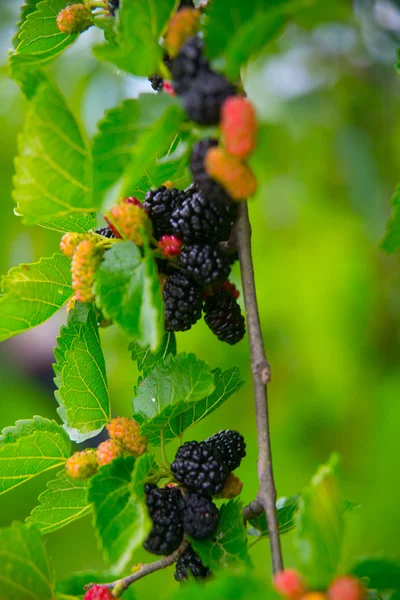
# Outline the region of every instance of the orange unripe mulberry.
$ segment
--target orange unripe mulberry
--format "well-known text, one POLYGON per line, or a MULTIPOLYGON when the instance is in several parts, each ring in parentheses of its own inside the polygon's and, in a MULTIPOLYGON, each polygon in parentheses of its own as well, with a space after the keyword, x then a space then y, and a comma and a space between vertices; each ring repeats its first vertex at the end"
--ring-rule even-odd
POLYGON ((255 193, 257 186, 257 182, 252 171, 242 160, 219 147, 211 147, 207 153, 205 159, 205 164, 206 170, 210 177, 222 185, 231 197, 235 200, 243 200, 255 193))
POLYGON ((344 576, 338 578, 333 581, 328 590, 328 596, 329 600, 365 600, 367 596, 367 592, 365 587, 360 580, 352 576, 344 576))
POLYGON ((149 236, 151 233, 151 223, 143 208, 133 203, 127 202, 124 200, 117 205, 113 206, 108 214, 106 215, 107 219, 124 239, 130 240, 138 246, 142 246, 144 242, 143 236, 143 232, 146 232, 149 236))
POLYGON ((141 431, 139 425, 132 419, 124 417, 116 417, 110 421, 110 423, 106 426, 111 439, 116 440, 120 443, 125 451, 134 456, 137 457, 143 454, 146 450, 148 441, 147 438, 141 435, 141 431))
POLYGON ((93 25, 93 16, 90 7, 84 4, 72 4, 61 10, 57 17, 56 23, 58 28, 61 32, 69 35, 83 32, 93 25))
POLYGON ((97 449, 97 460, 100 467, 109 463, 113 460, 122 456, 123 456, 123 448, 121 444, 118 440, 112 439, 108 439, 100 444, 97 449))
POLYGON ((79 480, 85 480, 95 474, 98 468, 97 455, 96 450, 92 449, 88 449, 77 453, 76 453, 69 458, 66 462, 66 474, 72 478, 79 480))
POLYGON ((232 473, 230 473, 224 485, 223 489, 219 495, 219 497, 226 499, 233 499, 240 495, 243 487, 243 483, 237 476, 232 473))
POLYGON ((67 258, 72 259, 74 253, 76 248, 80 242, 86 239, 90 239, 90 234, 85 234, 73 232, 68 232, 63 235, 60 244, 60 248, 62 252, 67 258))
POLYGON ((98 249, 94 240, 90 239, 79 243, 74 253, 71 266, 72 276, 72 286, 77 300, 83 303, 94 301, 94 296, 92 290, 96 271, 102 259, 102 251, 98 249))
POLYGON ((183 8, 174 14, 169 23, 165 38, 165 48, 168 54, 173 58, 177 55, 180 48, 184 44, 188 37, 195 35, 199 29, 200 19, 200 14, 198 10, 191 8, 183 8))
POLYGON ((287 569, 277 573, 274 577, 273 582, 274 587, 279 594, 286 600, 300 600, 306 592, 306 587, 301 577, 297 571, 293 569, 287 569))
POLYGON ((238 96, 231 96, 224 103, 221 112, 221 128, 225 147, 228 152, 243 159, 247 157, 252 151, 256 144, 257 123, 255 110, 251 102, 244 97, 238 96))

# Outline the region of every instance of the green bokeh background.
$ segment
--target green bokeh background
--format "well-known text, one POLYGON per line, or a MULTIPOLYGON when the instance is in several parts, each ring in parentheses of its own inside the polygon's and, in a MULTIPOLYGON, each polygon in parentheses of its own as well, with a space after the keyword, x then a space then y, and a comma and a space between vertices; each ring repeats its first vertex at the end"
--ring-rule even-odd
MULTIPOLYGON (((346 498, 362 506, 349 515, 343 569, 349 567, 357 556, 368 554, 399 555, 398 530, 400 475, 399 429, 400 413, 400 315, 399 254, 388 258, 379 248, 390 210, 389 201, 400 174, 400 80, 394 68, 400 30, 399 2, 349 1, 318 2, 306 11, 244 73, 245 85, 263 120, 259 143, 262 148, 253 161, 260 184, 258 197, 250 202, 255 268, 263 331, 273 376, 269 393, 275 475, 279 496, 300 492, 319 465, 335 450, 342 456, 343 487, 346 498)), ((0 88, 0 173, 1 273, 21 261, 28 262, 58 250, 59 235, 39 228, 25 228, 13 213, 12 179, 17 137, 23 123, 24 103, 16 85, 7 78, 6 59, 20 2, 2 0, 0 88)), ((65 315, 59 315, 45 325, 0 347, 1 428, 37 414, 57 419, 51 381, 52 346, 65 315)), ((246 437, 249 452, 238 473, 244 482, 243 501, 256 497, 256 441, 247 339, 233 348, 222 345, 201 322, 191 331, 178 337, 178 350, 194 352, 215 367, 240 366, 246 385, 209 419, 192 429, 185 439, 200 439, 222 428, 238 428, 246 437)), ((88 32, 51 69, 71 105, 82 118, 91 136, 105 109, 151 88, 146 80, 121 75, 93 60, 89 47, 97 32, 88 32)), ((104 568, 89 517, 47 537, 46 541, 58 577, 76 570, 104 568)), ((137 373, 126 349, 127 341, 112 328, 102 333, 114 413, 129 415, 137 373)), ((16 519, 23 520, 34 506, 38 492, 44 489, 48 474, 0 498, 0 522, 5 525, 16 519)), ((168 597, 176 587, 171 572, 161 572, 136 584, 137 598, 168 597)), ((262 541, 250 551, 259 575, 269 573, 268 542, 262 541)), ((286 565, 295 564, 290 533, 283 540, 286 565)), ((235 266, 232 279, 239 285, 239 271, 235 266)), ((150 560, 143 551, 136 560, 150 560)))

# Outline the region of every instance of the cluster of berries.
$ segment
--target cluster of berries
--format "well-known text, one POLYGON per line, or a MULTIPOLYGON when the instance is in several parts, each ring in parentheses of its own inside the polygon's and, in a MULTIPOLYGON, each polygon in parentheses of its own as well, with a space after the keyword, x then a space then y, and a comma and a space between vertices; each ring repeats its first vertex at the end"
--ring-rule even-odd
POLYGON ((165 307, 165 326, 167 331, 187 331, 201 318, 203 307, 207 325, 220 340, 234 345, 243 338, 245 333, 245 324, 238 301, 238 291, 227 279, 237 255, 230 255, 221 248, 220 242, 228 241, 236 215, 236 204, 231 201, 227 203, 210 201, 194 184, 184 191, 163 186, 147 193, 143 205, 152 223, 154 236, 163 257, 158 260, 159 271, 162 276, 165 307))
POLYGON ((224 199, 242 200, 254 194, 258 185, 253 173, 245 161, 254 149, 256 141, 257 121, 253 106, 226 78, 212 69, 204 54, 204 42, 197 33, 200 15, 199 10, 182 3, 177 12, 172 18, 163 42, 167 52, 164 61, 172 76, 172 82, 164 81, 158 74, 150 78, 153 89, 181 96, 184 109, 191 120, 201 125, 220 125, 222 141, 220 145, 217 139, 207 139, 200 142, 193 149, 191 164, 193 176, 201 191, 212 200, 220 202, 224 199))
POLYGON ((95 474, 99 467, 109 463, 116 458, 126 455, 137 457, 145 453, 147 448, 147 438, 141 435, 140 426, 132 419, 121 417, 116 417, 110 421, 107 427, 110 438, 100 444, 97 449, 88 449, 76 453, 69 458, 66 463, 66 474, 75 479, 82 480, 87 479, 95 474))
POLYGON ((367 590, 360 580, 350 575, 342 576, 335 579, 330 585, 327 591, 309 591, 298 572, 293 569, 287 569, 275 575, 274 580, 274 587, 283 599, 288 600, 366 600, 367 596, 367 590))
MULTIPOLYGON (((146 484, 145 489, 148 509, 153 525, 151 532, 144 544, 146 550, 157 555, 169 555, 179 547, 183 540, 185 534, 195 539, 211 538, 217 527, 219 515, 218 507, 212 502, 212 497, 231 498, 241 494, 242 482, 232 473, 240 464, 245 455, 245 443, 243 438, 237 431, 225 430, 202 442, 187 442, 179 448, 170 469, 177 483, 160 488, 153 484, 146 484)), ((190 546, 176 563, 175 580, 180 581, 188 578, 189 571, 195 578, 203 579, 211 573, 198 556, 190 546)))
POLYGON ((243 338, 245 333, 245 323, 237 300, 239 293, 227 279, 236 255, 230 255, 221 248, 219 243, 228 240, 236 214, 236 203, 212 203, 193 185, 184 191, 163 186, 148 192, 143 203, 132 197, 125 198, 105 215, 108 226, 86 234, 70 232, 63 236, 60 247, 65 256, 71 259, 72 285, 74 292, 74 301, 91 302, 95 300, 93 291, 96 272, 106 251, 114 243, 122 239, 131 241, 141 248, 147 238, 158 254, 157 265, 162 284, 165 307, 165 326, 167 331, 186 331, 199 320, 204 309, 206 323, 219 339, 233 345, 243 338))
POLYGON ((151 235, 151 224, 140 202, 134 198, 127 197, 123 199, 120 203, 112 207, 110 211, 104 216, 109 226, 100 229, 93 233, 83 233, 68 232, 61 239, 60 248, 64 255, 71 260, 72 286, 74 293, 74 299, 83 302, 91 302, 95 299, 93 289, 96 272, 103 258, 105 251, 111 247, 112 240, 117 238, 131 241, 140 247, 144 245, 144 238, 151 235))

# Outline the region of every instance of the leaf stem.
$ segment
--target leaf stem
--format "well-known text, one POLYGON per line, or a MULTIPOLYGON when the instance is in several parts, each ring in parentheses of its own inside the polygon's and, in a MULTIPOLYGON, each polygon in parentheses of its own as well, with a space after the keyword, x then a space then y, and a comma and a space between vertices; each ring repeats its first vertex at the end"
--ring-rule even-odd
POLYGON ((167 457, 165 443, 165 428, 162 428, 161 431, 160 435, 161 439, 161 451, 163 463, 165 467, 169 470, 170 468, 170 464, 167 457))
MULTIPOLYGON (((178 549, 170 555, 152 563, 149 563, 142 566, 134 573, 122 579, 110 583, 100 584, 112 590, 113 590, 115 597, 120 597, 128 588, 132 584, 142 578, 150 574, 173 565, 182 556, 189 546, 189 543, 185 538, 178 549)), ((92 583, 85 586, 85 591, 90 589, 96 584, 92 583)))
POLYGON ((268 401, 267 386, 270 380, 270 367, 266 357, 261 329, 255 283, 251 244, 251 228, 249 219, 247 202, 240 202, 236 229, 236 238, 239 257, 250 347, 256 419, 258 446, 258 466, 259 488, 257 500, 264 510, 267 518, 273 570, 275 574, 283 569, 283 564, 276 507, 276 491, 273 473, 268 411, 268 401))

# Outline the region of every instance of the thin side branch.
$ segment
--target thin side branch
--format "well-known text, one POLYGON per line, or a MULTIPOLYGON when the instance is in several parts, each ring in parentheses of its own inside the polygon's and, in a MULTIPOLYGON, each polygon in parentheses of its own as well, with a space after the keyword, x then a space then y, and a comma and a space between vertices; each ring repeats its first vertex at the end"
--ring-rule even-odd
POLYGON ((260 516, 264 513, 264 509, 260 502, 257 500, 251 501, 248 505, 243 508, 243 515, 244 521, 248 521, 252 519, 254 519, 260 516))
POLYGON ((251 245, 251 228, 249 219, 247 202, 241 202, 239 206, 239 214, 236 229, 236 239, 239 256, 250 347, 256 418, 258 446, 258 466, 259 488, 257 500, 264 510, 267 517, 273 570, 275 574, 283 569, 283 564, 276 508, 276 491, 273 473, 268 411, 268 403, 267 386, 270 380, 270 367, 265 353, 260 322, 254 275, 251 245))
MULTIPOLYGON (((150 574, 173 565, 182 556, 189 546, 189 542, 185 539, 176 551, 172 553, 172 554, 154 562, 142 565, 139 570, 124 578, 109 583, 101 584, 113 591, 116 597, 120 597, 123 592, 132 584, 142 578, 150 574)), ((85 590, 89 590, 94 584, 92 583, 85 586, 85 590)))

